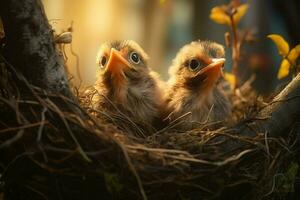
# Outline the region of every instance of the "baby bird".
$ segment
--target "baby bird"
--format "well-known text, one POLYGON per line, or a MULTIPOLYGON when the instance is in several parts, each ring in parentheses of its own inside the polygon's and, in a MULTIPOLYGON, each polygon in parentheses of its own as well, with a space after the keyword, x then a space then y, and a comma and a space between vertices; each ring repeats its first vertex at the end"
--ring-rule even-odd
POLYGON ((231 111, 231 106, 229 101, 218 83, 220 79, 225 60, 224 55, 224 47, 214 42, 206 41, 195 41, 186 45, 180 49, 175 58, 172 65, 169 70, 170 76, 167 92, 168 100, 167 98, 168 111, 170 109, 169 120, 176 122, 177 126, 175 126, 181 130, 188 130, 199 127, 205 123, 212 122, 220 122, 230 115, 231 111))
POLYGON ((165 102, 162 97, 163 82, 159 78, 158 74, 152 71, 147 65, 148 56, 140 46, 136 42, 129 40, 125 40, 121 41, 117 41, 107 42, 102 45, 98 54, 97 61, 100 70, 99 71, 95 87, 97 91, 94 100, 96 106, 96 110, 100 111, 100 115, 110 122, 114 123, 118 127, 126 132, 133 132, 141 136, 148 135, 155 131, 153 124, 157 122, 160 119, 161 111, 165 102))

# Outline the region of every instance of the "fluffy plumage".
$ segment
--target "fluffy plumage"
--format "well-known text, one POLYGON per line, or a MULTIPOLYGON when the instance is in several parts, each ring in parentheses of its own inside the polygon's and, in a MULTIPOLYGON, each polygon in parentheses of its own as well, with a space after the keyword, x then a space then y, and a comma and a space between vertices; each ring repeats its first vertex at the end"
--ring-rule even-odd
POLYGON ((101 111, 102 115, 101 116, 127 132, 130 131, 142 135, 152 134, 155 129, 153 125, 160 117, 162 108, 164 102, 162 98, 162 91, 163 87, 158 75, 150 69, 147 65, 148 56, 140 46, 135 41, 124 40, 126 41, 120 41, 106 42, 101 47, 97 59, 97 63, 100 68, 95 86, 98 92, 95 96, 94 100, 97 110, 101 111))
POLYGON ((220 82, 220 78, 225 59, 224 58, 224 47, 214 42, 204 41, 195 41, 182 47, 177 54, 169 71, 170 75, 167 92, 168 96, 167 103, 170 113, 169 118, 172 122, 177 119, 180 124, 176 127, 183 130, 187 130, 201 126, 205 123, 221 121, 225 120, 231 113, 231 106, 229 101, 221 88, 220 82))

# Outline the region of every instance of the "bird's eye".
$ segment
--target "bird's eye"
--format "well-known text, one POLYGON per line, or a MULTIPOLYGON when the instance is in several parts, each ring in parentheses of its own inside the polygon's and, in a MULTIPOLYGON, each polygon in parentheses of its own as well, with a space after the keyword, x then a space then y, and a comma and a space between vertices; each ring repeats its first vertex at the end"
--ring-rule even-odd
POLYGON ((101 62, 100 65, 101 63, 100 67, 104 67, 107 61, 107 58, 104 56, 103 56, 100 61, 101 62))
POLYGON ((134 52, 133 51, 130 55, 130 60, 135 64, 139 64, 140 62, 140 57, 138 53, 134 52))
POLYGON ((197 69, 200 65, 200 62, 196 59, 192 59, 189 63, 189 68, 193 71, 197 69))

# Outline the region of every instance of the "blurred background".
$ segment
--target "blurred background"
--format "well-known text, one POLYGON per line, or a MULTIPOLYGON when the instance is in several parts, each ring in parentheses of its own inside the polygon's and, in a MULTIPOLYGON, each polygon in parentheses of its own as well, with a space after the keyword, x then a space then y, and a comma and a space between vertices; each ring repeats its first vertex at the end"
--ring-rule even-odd
MULTIPOLYGON (((217 24, 209 18, 210 10, 215 6, 229 3, 229 0, 132 0, 42 0, 49 20, 56 33, 65 32, 73 21, 73 36, 72 49, 79 57, 79 65, 83 84, 93 84, 95 80, 97 67, 95 62, 98 49, 102 42, 107 40, 124 39, 131 39, 136 41, 143 47, 150 57, 149 66, 161 74, 164 80, 168 80, 168 68, 180 47, 194 40, 212 40, 225 45, 224 33, 229 30, 227 26, 217 24)), ((298 0, 289 0, 285 1, 279 0, 248 0, 241 3, 249 3, 250 8, 239 24, 239 28, 254 33, 255 39, 253 43, 244 45, 242 49, 243 55, 243 60, 240 64, 239 69, 242 79, 246 80, 252 73, 257 73, 256 87, 262 92, 267 92, 273 89, 278 82, 276 76, 281 59, 274 44, 265 37, 269 34, 276 33, 282 35, 293 46, 300 43, 300 6, 298 0)), ((76 77, 76 57, 71 54, 70 45, 66 45, 65 49, 68 57, 68 67, 71 73, 76 77)), ((226 48, 226 70, 230 71, 231 65, 231 53, 230 48, 226 48)))

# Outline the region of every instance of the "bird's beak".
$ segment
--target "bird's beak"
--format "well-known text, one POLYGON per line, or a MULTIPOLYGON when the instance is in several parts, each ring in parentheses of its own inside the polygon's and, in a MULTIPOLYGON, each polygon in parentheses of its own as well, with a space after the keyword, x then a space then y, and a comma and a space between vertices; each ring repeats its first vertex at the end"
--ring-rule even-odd
POLYGON ((121 52, 113 48, 112 47, 110 54, 106 69, 105 68, 105 72, 110 72, 111 74, 118 82, 124 79, 124 70, 131 68, 131 66, 129 62, 121 55, 121 52))
POLYGON ((212 59, 212 63, 211 63, 207 66, 199 71, 196 75, 197 76, 202 75, 200 76, 205 75, 205 80, 208 82, 213 82, 219 78, 221 74, 222 70, 222 68, 225 62, 225 58, 214 58, 216 59, 212 59))

